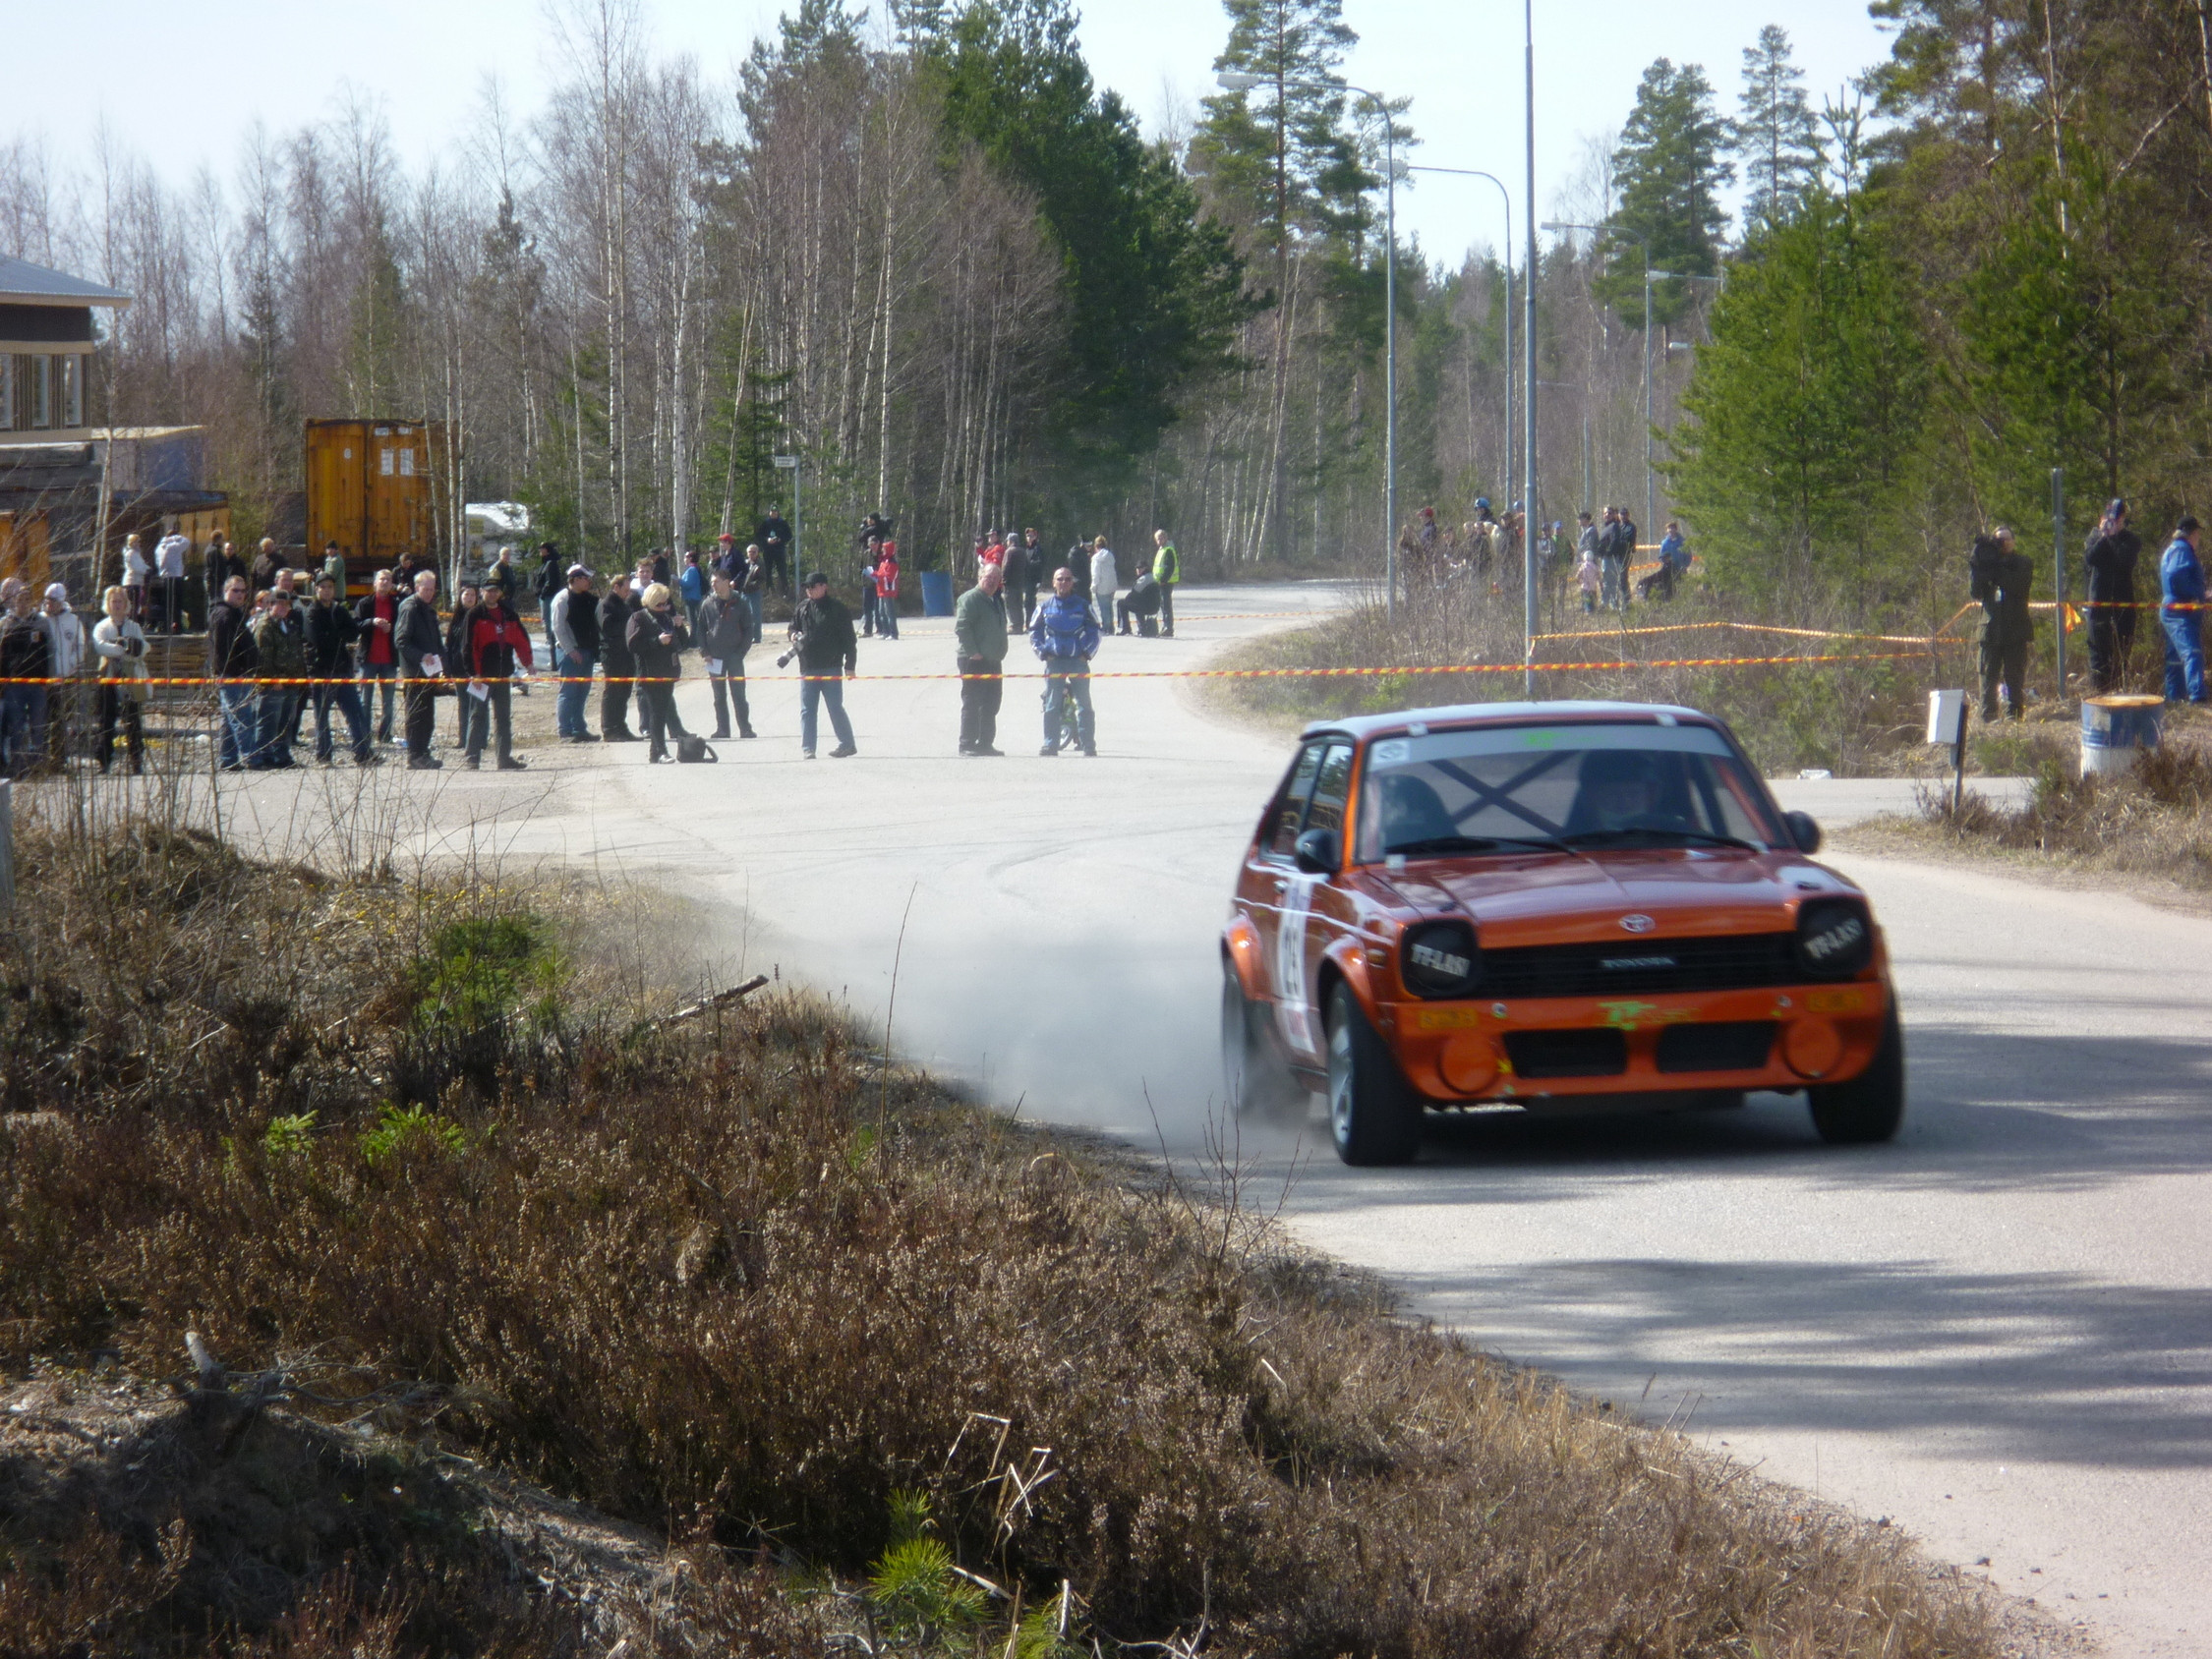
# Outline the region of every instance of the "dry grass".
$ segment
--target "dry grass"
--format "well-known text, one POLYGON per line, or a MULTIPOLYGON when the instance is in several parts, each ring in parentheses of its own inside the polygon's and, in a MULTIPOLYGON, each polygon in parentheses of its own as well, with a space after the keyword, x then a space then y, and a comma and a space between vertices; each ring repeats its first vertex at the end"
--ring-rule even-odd
POLYGON ((1437 1334, 1393 1320, 1372 1286, 1297 1256, 1234 1206, 1122 1178, 870 1057, 832 1008, 786 994, 672 1031, 642 1018, 680 990, 619 955, 563 893, 361 885, 248 864, 198 834, 119 829, 88 844, 33 833, 21 847, 22 909, 0 943, 0 1367, 116 1365, 142 1379, 176 1375, 189 1327, 238 1371, 280 1371, 296 1463, 323 1471, 300 1512, 390 1475, 397 1514, 334 1524, 273 1566, 209 1521, 221 1444, 126 1506, 11 1504, 0 1517, 0 1653, 602 1652, 606 1630, 536 1591, 424 1471, 464 1454, 691 1545, 697 1600, 638 1628, 638 1650, 823 1651, 829 1627, 875 1652, 1107 1653, 1142 1641, 1228 1655, 1977 1655, 1997 1650, 1981 1602, 1917 1560, 1895 1531, 1859 1527, 1437 1334), (413 1453, 387 1465, 314 1425, 365 1414, 413 1453), (250 1556, 269 1573, 197 1572, 250 1556))
POLYGON ((1890 824, 1886 829, 1930 838, 1951 849, 2000 851, 2076 870, 2150 878, 2199 891, 2212 890, 2212 724, 2177 710, 2169 710, 2164 746, 2144 753, 2126 774, 2081 776, 2078 772, 2078 738, 2072 728, 2052 723, 2003 728, 1984 741, 1984 761, 2035 777, 2029 800, 2017 812, 2000 809, 1968 788, 1960 810, 1953 814, 1950 789, 1932 784, 1922 792, 1922 818, 1917 824, 1890 824))
MULTIPOLYGON (((1622 633, 1615 628, 1734 620, 1842 631, 1865 624, 1832 610, 1751 613, 1717 602, 1692 581, 1672 603, 1638 603, 1627 613, 1583 614, 1578 605, 1546 601, 1545 631, 1592 632, 1594 637, 1540 642, 1539 658, 1552 664, 1821 655, 1879 655, 1879 660, 1663 668, 1547 667, 1537 675, 1537 696, 1676 703, 1701 709, 1727 719, 1758 763, 1772 773, 1823 766, 1844 776, 1909 773, 1918 763, 1928 689, 1965 683, 1973 653, 1950 646, 1933 653, 1896 643, 1812 639, 1709 628, 1650 634, 1622 633)), ((1278 668, 1474 667, 1474 672, 1385 674, 1308 679, 1292 676, 1212 681, 1217 696, 1239 713, 1281 723, 1427 705, 1513 700, 1523 697, 1521 610, 1517 592, 1473 598, 1455 589, 1418 595, 1391 624, 1378 596, 1316 626, 1263 637, 1224 659, 1223 666, 1278 668)))

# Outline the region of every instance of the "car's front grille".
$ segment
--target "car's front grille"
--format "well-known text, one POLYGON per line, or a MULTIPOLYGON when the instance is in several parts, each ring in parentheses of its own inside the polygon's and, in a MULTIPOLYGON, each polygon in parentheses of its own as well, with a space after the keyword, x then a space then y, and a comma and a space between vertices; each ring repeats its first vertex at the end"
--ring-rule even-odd
POLYGON ((1627 1051, 1624 1033, 1612 1027, 1511 1032, 1503 1040, 1515 1074, 1522 1078, 1586 1077, 1619 1075, 1627 1069, 1627 1051))
POLYGON ((1772 1021, 1678 1024, 1662 1029, 1657 1047, 1657 1067, 1661 1073, 1763 1070, 1768 1063, 1778 1027, 1772 1021))
POLYGON ((1522 947, 1483 951, 1481 986, 1467 995, 1498 999, 1587 997, 1734 990, 1799 982, 1806 977, 1795 961, 1793 934, 1787 932, 1668 940, 1624 938, 1620 943, 1522 947))

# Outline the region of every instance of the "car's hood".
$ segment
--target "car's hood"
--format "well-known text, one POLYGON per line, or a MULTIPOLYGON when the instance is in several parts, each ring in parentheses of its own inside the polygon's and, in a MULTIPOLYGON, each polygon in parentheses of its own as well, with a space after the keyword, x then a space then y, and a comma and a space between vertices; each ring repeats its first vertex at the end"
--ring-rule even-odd
POLYGON ((1401 871, 1376 872, 1377 879, 1403 902, 1422 913, 1456 912, 1475 918, 1484 947, 1620 939, 1625 931, 1659 938, 1787 930, 1794 925, 1796 906, 1817 893, 1857 893, 1859 889, 1835 873, 1795 853, 1747 854, 1728 850, 1658 848, 1504 858, 1452 858, 1413 861, 1401 871))

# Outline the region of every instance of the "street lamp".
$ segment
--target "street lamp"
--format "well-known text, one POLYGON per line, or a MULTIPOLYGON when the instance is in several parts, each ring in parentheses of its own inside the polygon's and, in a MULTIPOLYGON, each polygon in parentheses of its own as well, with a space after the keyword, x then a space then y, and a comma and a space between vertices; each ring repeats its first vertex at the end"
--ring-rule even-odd
POLYGON ((1647 506, 1645 529, 1648 534, 1656 511, 1656 484, 1653 430, 1652 309, 1651 282, 1655 273, 1650 264, 1648 240, 1639 234, 1619 228, 1577 223, 1546 221, 1543 228, 1548 231, 1584 231, 1602 236, 1616 236, 1634 241, 1639 245, 1644 260, 1644 389, 1646 441, 1647 506))
POLYGON ((1525 79, 1526 249, 1524 261, 1525 320, 1523 347, 1525 356, 1524 439, 1525 487, 1523 496, 1524 555, 1524 698, 1535 699, 1534 647, 1539 624, 1538 569, 1535 536, 1528 531, 1532 518, 1538 513, 1537 402, 1538 357, 1537 280, 1539 271, 1536 221, 1536 87, 1534 61, 1533 0, 1524 0, 1525 79))
MULTIPOLYGON (((1505 216, 1505 252, 1504 264, 1506 291, 1504 343, 1506 458, 1504 470, 1510 495, 1513 477, 1515 401, 1514 394, 1514 276, 1512 266, 1512 219, 1509 193, 1503 183, 1492 174, 1481 170, 1433 166, 1412 165, 1407 171, 1477 177, 1488 181, 1499 190, 1505 216)), ((1524 500, 1524 538, 1528 536, 1533 504, 1524 500)))
MULTIPOLYGON (((1385 504, 1386 609, 1389 622, 1395 623, 1397 524, 1395 489, 1396 439, 1395 334, 1394 271, 1395 267, 1394 189, 1399 170, 1394 151, 1394 126, 1387 102, 1376 92, 1346 83, 1322 82, 1281 82, 1282 88, 1351 90, 1372 101, 1383 118, 1386 138, 1386 452, 1385 504)), ((1272 78, 1246 72, 1221 71, 1216 81, 1226 91, 1243 92, 1272 82, 1272 78)))

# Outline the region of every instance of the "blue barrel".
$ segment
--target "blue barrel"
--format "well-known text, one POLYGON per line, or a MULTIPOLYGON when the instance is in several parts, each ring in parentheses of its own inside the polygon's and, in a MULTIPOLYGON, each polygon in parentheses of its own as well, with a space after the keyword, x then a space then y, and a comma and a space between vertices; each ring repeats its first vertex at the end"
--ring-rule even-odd
POLYGON ((953 579, 948 571, 923 571, 919 575, 924 616, 935 617, 952 615, 954 608, 953 579))
POLYGON ((2160 747, 2163 699, 2149 696, 2112 695, 2085 699, 2081 706, 2081 775, 2127 772, 2131 769, 2138 754, 2160 747))

